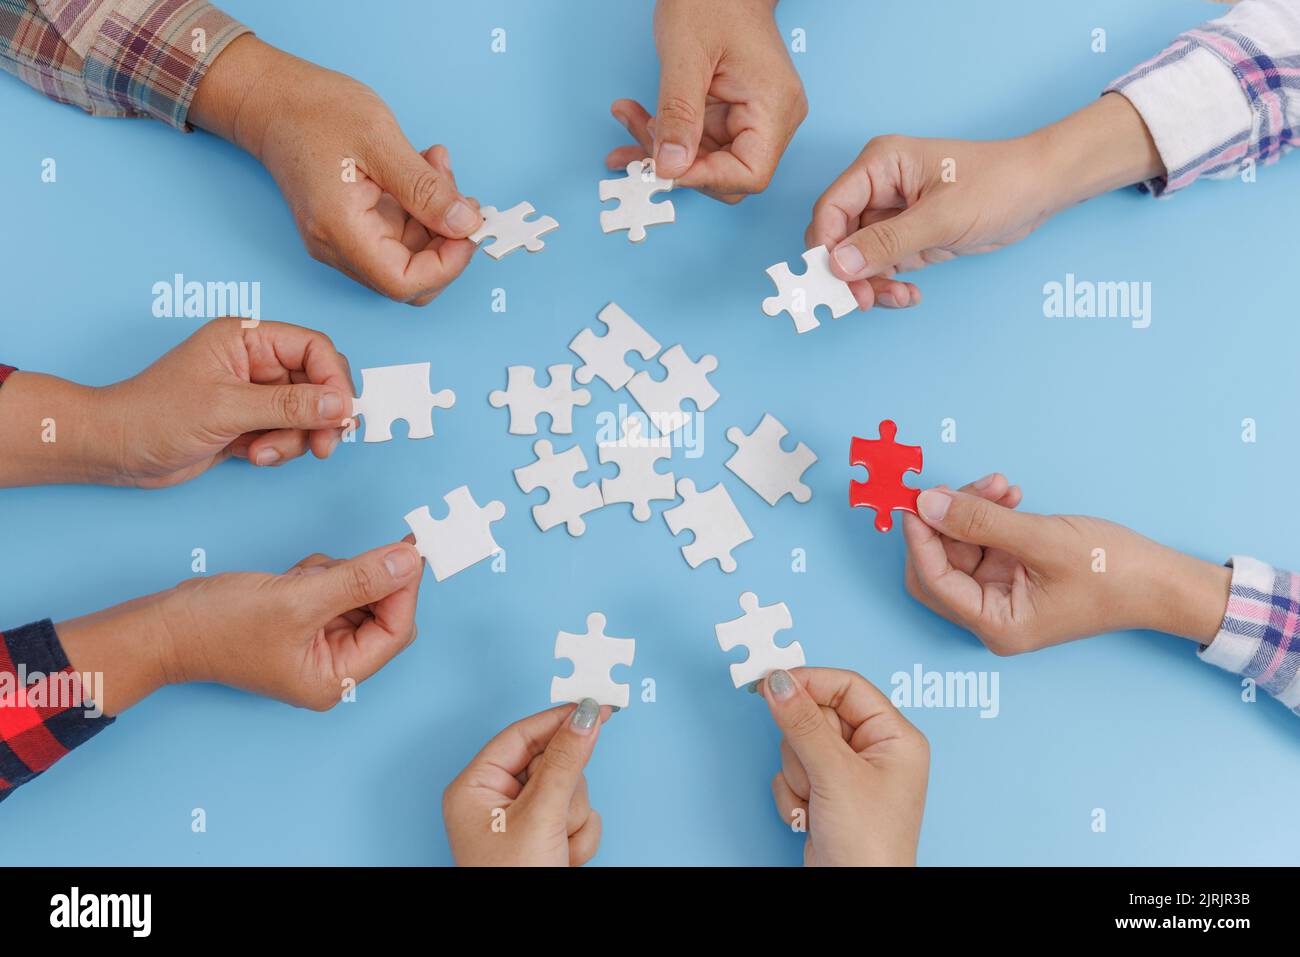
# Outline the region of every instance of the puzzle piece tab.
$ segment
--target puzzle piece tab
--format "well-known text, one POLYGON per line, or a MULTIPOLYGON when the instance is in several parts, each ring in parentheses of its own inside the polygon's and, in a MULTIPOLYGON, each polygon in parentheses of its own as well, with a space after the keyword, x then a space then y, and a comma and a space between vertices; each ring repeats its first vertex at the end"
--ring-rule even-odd
POLYGON ((631 666, 634 660, 635 639, 611 637, 603 634, 607 621, 603 613, 593 612, 587 616, 587 632, 583 634, 558 632, 555 646, 555 657, 559 659, 568 658, 574 663, 574 673, 568 677, 553 677, 551 688, 551 703, 579 702, 585 698, 593 698, 598 704, 624 708, 629 704, 629 684, 615 682, 610 674, 613 667, 618 665, 631 666))
POLYGON ((720 396, 706 377, 718 368, 718 360, 713 355, 703 355, 699 361, 691 360, 681 345, 674 345, 660 356, 659 361, 667 371, 667 376, 661 380, 652 379, 647 371, 638 372, 627 384, 628 391, 648 415, 653 426, 662 434, 671 434, 686 425, 687 414, 682 408, 682 401, 692 399, 699 411, 707 410, 720 396))
POLYGON ((640 522, 646 522, 651 516, 650 502, 656 500, 672 500, 676 497, 674 476, 671 472, 663 473, 656 471, 655 464, 659 459, 671 459, 673 449, 666 437, 644 437, 640 420, 637 416, 624 419, 621 439, 614 443, 601 443, 598 450, 599 460, 602 464, 615 463, 620 469, 617 477, 601 479, 601 491, 604 504, 631 503, 633 517, 640 522))
POLYGON ((599 486, 595 482, 579 487, 574 480, 575 475, 588 469, 586 458, 580 446, 574 446, 561 453, 554 453, 551 442, 540 439, 533 447, 537 462, 513 470, 517 483, 523 492, 530 493, 539 488, 545 488, 549 494, 547 501, 532 507, 532 514, 537 525, 543 532, 563 523, 571 535, 578 536, 585 532, 585 523, 581 516, 599 508, 604 504, 599 486))
POLYGON ((671 190, 674 185, 673 180, 660 178, 654 172, 652 159, 632 161, 626 165, 627 178, 599 181, 599 199, 604 202, 614 199, 621 201, 617 207, 600 211, 601 230, 606 233, 626 229, 630 242, 641 242, 646 238, 646 226, 675 222, 675 209, 670 199, 657 203, 651 202, 651 197, 657 193, 671 190))
POLYGON ((755 592, 745 592, 739 597, 740 606, 745 613, 742 617, 715 625, 715 634, 724 653, 743 645, 750 653, 745 661, 730 664, 730 671, 734 686, 738 688, 765 677, 776 669, 790 670, 805 665, 805 656, 800 643, 795 641, 784 647, 776 646, 775 633, 792 627, 792 616, 784 602, 762 607, 755 592))
POLYGON ((739 427, 731 427, 726 433, 727 439, 737 446, 737 450, 724 464, 770 504, 774 506, 788 492, 799 504, 809 501, 812 495, 811 489, 802 482, 802 473, 817 461, 817 456, 802 442, 790 453, 781 448, 781 441, 788 433, 785 427, 770 414, 765 414, 757 428, 747 436, 739 427))
POLYGON ((600 376, 614 391, 623 388, 633 376, 633 369, 625 362, 625 355, 630 351, 636 351, 645 361, 653 358, 660 350, 660 344, 615 303, 611 302, 600 311, 598 318, 609 330, 604 336, 598 336, 590 329, 583 329, 570 344, 570 349, 585 361, 577 370, 575 376, 579 383, 588 384, 594 376, 600 376))
POLYGON ((533 220, 525 219, 536 211, 529 202, 521 202, 503 212, 492 206, 481 207, 480 212, 485 222, 467 238, 478 245, 487 237, 496 237, 493 243, 483 247, 487 254, 498 260, 519 248, 525 248, 530 252, 537 252, 545 248, 541 236, 558 228, 558 222, 550 216, 540 216, 533 220))
POLYGON ((919 490, 904 485, 902 480, 906 472, 920 473, 922 469, 922 449, 918 446, 901 445, 895 442, 897 427, 892 420, 883 420, 879 426, 880 439, 851 438, 850 465, 867 467, 868 482, 850 481, 849 502, 851 506, 866 506, 876 511, 875 527, 883 533, 892 529, 891 510, 900 510, 917 514, 917 501, 919 490))
POLYGON ((451 408, 455 402, 455 393, 448 389, 433 393, 429 389, 430 362, 362 369, 362 395, 353 400, 353 416, 365 416, 365 443, 387 441, 393 438, 391 428, 394 421, 405 420, 408 426, 408 438, 419 439, 433 437, 432 412, 433 408, 451 408))
POLYGON ((765 270, 778 289, 778 295, 765 299, 761 308, 766 315, 775 316, 783 310, 788 311, 794 322, 796 331, 800 335, 821 325, 813 312, 818 305, 827 305, 833 318, 840 318, 857 308, 857 302, 848 284, 834 275, 830 269, 830 253, 823 245, 805 251, 802 255, 807 270, 801 275, 794 275, 786 262, 778 263, 765 270))
POLYGON ((527 366, 508 366, 507 390, 491 392, 488 403, 498 408, 509 406, 510 412, 509 433, 520 435, 532 435, 538 432, 536 417, 544 412, 550 416, 550 432, 558 434, 572 434, 572 412, 574 406, 587 406, 591 400, 591 394, 585 389, 574 390, 571 386, 573 366, 566 364, 549 366, 550 383, 545 387, 537 386, 535 379, 535 369, 527 366))
POLYGON ((482 507, 478 506, 467 486, 461 486, 446 494, 443 499, 448 508, 447 519, 434 519, 427 505, 409 512, 404 519, 415 535, 415 547, 427 561, 434 574, 435 580, 439 582, 485 559, 492 557, 501 550, 492 536, 491 524, 502 519, 506 509, 501 501, 493 501, 482 507))
POLYGON ((716 559, 723 572, 729 573, 735 571, 737 564, 731 553, 733 549, 752 539, 753 535, 722 483, 700 493, 690 479, 680 479, 677 484, 677 491, 684 501, 682 505, 666 510, 662 515, 674 536, 687 529, 694 533, 694 541, 681 547, 683 557, 693 569, 709 559, 716 559))

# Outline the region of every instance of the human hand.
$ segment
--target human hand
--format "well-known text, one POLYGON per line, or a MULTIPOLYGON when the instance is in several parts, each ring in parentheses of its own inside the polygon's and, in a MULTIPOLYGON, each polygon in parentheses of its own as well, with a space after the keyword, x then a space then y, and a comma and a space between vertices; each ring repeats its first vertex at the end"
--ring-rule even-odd
POLYGON ((482 224, 477 202, 459 194, 446 148, 435 145, 421 154, 409 143, 388 107, 373 90, 349 77, 286 54, 249 35, 236 40, 215 60, 199 87, 191 112, 192 122, 239 145, 261 161, 278 183, 311 255, 386 296, 415 305, 426 305, 466 268, 477 246, 466 238, 482 224))
POLYGON ((136 376, 105 388, 88 388, 52 376, 19 372, 9 378, 0 400, 0 487, 63 483, 88 483, 157 488, 181 484, 233 455, 263 466, 283 464, 310 449, 317 458, 327 458, 339 442, 342 428, 351 411, 352 386, 348 362, 324 334, 292 325, 264 322, 245 328, 238 317, 212 320, 136 376))
POLYGON ((990 142, 886 136, 871 140, 852 164, 818 199, 804 240, 809 247, 824 245, 831 249, 832 271, 849 283, 861 307, 914 305, 920 298, 912 284, 871 282, 964 255, 993 251, 1020 240, 1061 209, 1101 193, 1153 177, 1164 170, 1154 143, 1140 115, 1122 95, 1109 94, 1060 122, 1024 137, 990 142))
POLYGON ((443 799, 443 817, 455 862, 462 866, 582 866, 596 854, 601 836, 601 816, 591 807, 584 771, 610 709, 587 698, 577 706, 568 705, 552 708, 514 723, 492 739, 446 789, 443 799))
POLYGON ((857 673, 838 669, 800 668, 790 672, 775 670, 762 682, 762 692, 783 735, 780 746, 782 766, 771 784, 780 818, 789 826, 803 825, 808 834, 804 850, 805 866, 914 866, 929 771, 929 745, 924 735, 905 719, 884 694, 857 673))
POLYGON ((1231 570, 1178 553, 1119 525, 1096 518, 1068 515, 1036 515, 1014 511, 1021 500, 1021 490, 997 472, 954 492, 944 486, 922 491, 918 499, 919 516, 902 516, 907 555, 904 580, 909 593, 932 611, 973 632, 995 655, 1012 655, 1108 631, 1147 627, 1207 643, 1216 634, 1226 606, 1231 570))
POLYGON ((262 322, 245 329, 240 319, 226 318, 211 321, 135 377, 101 390, 95 418, 106 425, 113 423, 111 448, 118 451, 114 483, 153 488, 175 485, 193 478, 232 455, 260 466, 280 465, 311 450, 318 459, 328 458, 340 440, 342 425, 351 413, 352 385, 349 363, 324 334, 289 324, 262 322))
POLYGON ((416 638, 415 615, 423 560, 408 539, 343 561, 318 554, 307 557, 284 574, 230 573, 191 579, 170 590, 56 626, 72 667, 80 672, 102 674, 105 698, 97 703, 112 716, 164 685, 187 682, 215 682, 321 712, 336 705, 346 690, 370 677, 416 638))
POLYGON ((621 171, 632 161, 653 156, 656 174, 731 204, 766 189, 787 146, 808 112, 804 90, 773 18, 774 0, 660 0, 655 9, 654 32, 661 68, 659 99, 654 117, 636 100, 617 99, 610 109, 639 145, 615 148, 606 158, 607 167, 621 171))

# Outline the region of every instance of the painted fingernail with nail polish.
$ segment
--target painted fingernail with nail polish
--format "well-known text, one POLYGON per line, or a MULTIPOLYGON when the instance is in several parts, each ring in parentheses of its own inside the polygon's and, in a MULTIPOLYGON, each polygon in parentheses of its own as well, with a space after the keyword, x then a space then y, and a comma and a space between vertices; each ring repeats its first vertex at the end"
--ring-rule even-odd
POLYGON ((746 691, 751 694, 758 694, 761 689, 761 679, 748 683, 746 691))
POLYGON ((572 728, 579 733, 587 733, 594 727, 599 715, 599 705, 594 699, 584 698, 579 704, 572 716, 571 721, 572 728))
POLYGON ((793 679, 786 670, 777 669, 767 676, 767 682, 774 698, 778 700, 783 700, 791 696, 794 692, 794 684, 793 679))

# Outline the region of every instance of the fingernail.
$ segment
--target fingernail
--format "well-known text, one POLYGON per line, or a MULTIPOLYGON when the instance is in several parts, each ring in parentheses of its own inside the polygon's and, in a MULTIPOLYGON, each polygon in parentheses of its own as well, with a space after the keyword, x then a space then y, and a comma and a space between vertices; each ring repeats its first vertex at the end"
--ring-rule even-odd
POLYGON ((991 473, 973 483, 973 487, 977 490, 982 490, 988 487, 993 481, 997 473, 991 473))
POLYGON ((611 715, 618 713, 623 709, 619 706, 611 706, 611 715))
POLYGON ((751 694, 758 694, 761 689, 761 679, 752 682, 747 685, 747 691, 751 694))
POLYGON ((322 395, 318 402, 318 413, 321 418, 332 420, 341 418, 343 414, 343 402, 341 396, 331 391, 322 395))
POLYGON ((672 143, 660 144, 656 162, 659 167, 667 169, 675 169, 685 165, 688 155, 688 149, 680 144, 672 143))
POLYGON ((942 522, 952 502, 952 497, 946 493, 931 489, 922 491, 918 498, 918 510, 922 518, 931 523, 942 522))
POLYGON ((445 217, 448 227, 455 232, 470 232, 478 225, 479 216, 470 205, 458 199, 448 210, 445 217))
POLYGON ((599 704, 593 699, 584 697, 573 714, 571 720, 571 726, 576 732, 584 734, 590 732, 595 725, 599 715, 599 704))
POLYGON ((877 302, 881 305, 887 307, 894 308, 898 308, 898 303, 895 297, 890 293, 883 293, 878 297, 877 302))
POLYGON ((855 277, 866 268, 867 263, 861 251, 851 244, 844 244, 834 250, 833 256, 842 271, 847 275, 855 277))
POLYGON ((767 676, 767 682, 774 698, 778 700, 785 700, 795 692, 793 678, 785 670, 777 669, 767 676))
POLYGON ((403 578, 410 574, 416 567, 419 555, 412 548, 404 547, 399 549, 395 549, 385 556, 384 563, 387 570, 391 577, 395 579, 403 578))
POLYGON ((257 466, 270 466, 281 460, 281 454, 275 448, 264 448, 256 454, 254 461, 257 466))

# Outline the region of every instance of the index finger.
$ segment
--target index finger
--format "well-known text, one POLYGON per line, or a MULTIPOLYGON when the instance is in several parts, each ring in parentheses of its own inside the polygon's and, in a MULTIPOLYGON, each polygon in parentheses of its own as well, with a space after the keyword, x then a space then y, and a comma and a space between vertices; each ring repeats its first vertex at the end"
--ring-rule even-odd
POLYGON ((352 384, 347 363, 327 335, 318 331, 287 323, 263 321, 242 331, 250 365, 250 378, 255 384, 288 381, 284 373, 302 372, 311 384, 336 386, 351 397, 352 384))
POLYGON ((820 706, 833 709, 844 722, 856 730, 853 743, 856 748, 894 737, 899 726, 896 721, 906 721, 885 694, 858 673, 843 669, 819 668, 799 668, 790 673, 802 683, 812 699, 820 706), (865 727, 869 733, 866 742, 856 740, 865 727))

